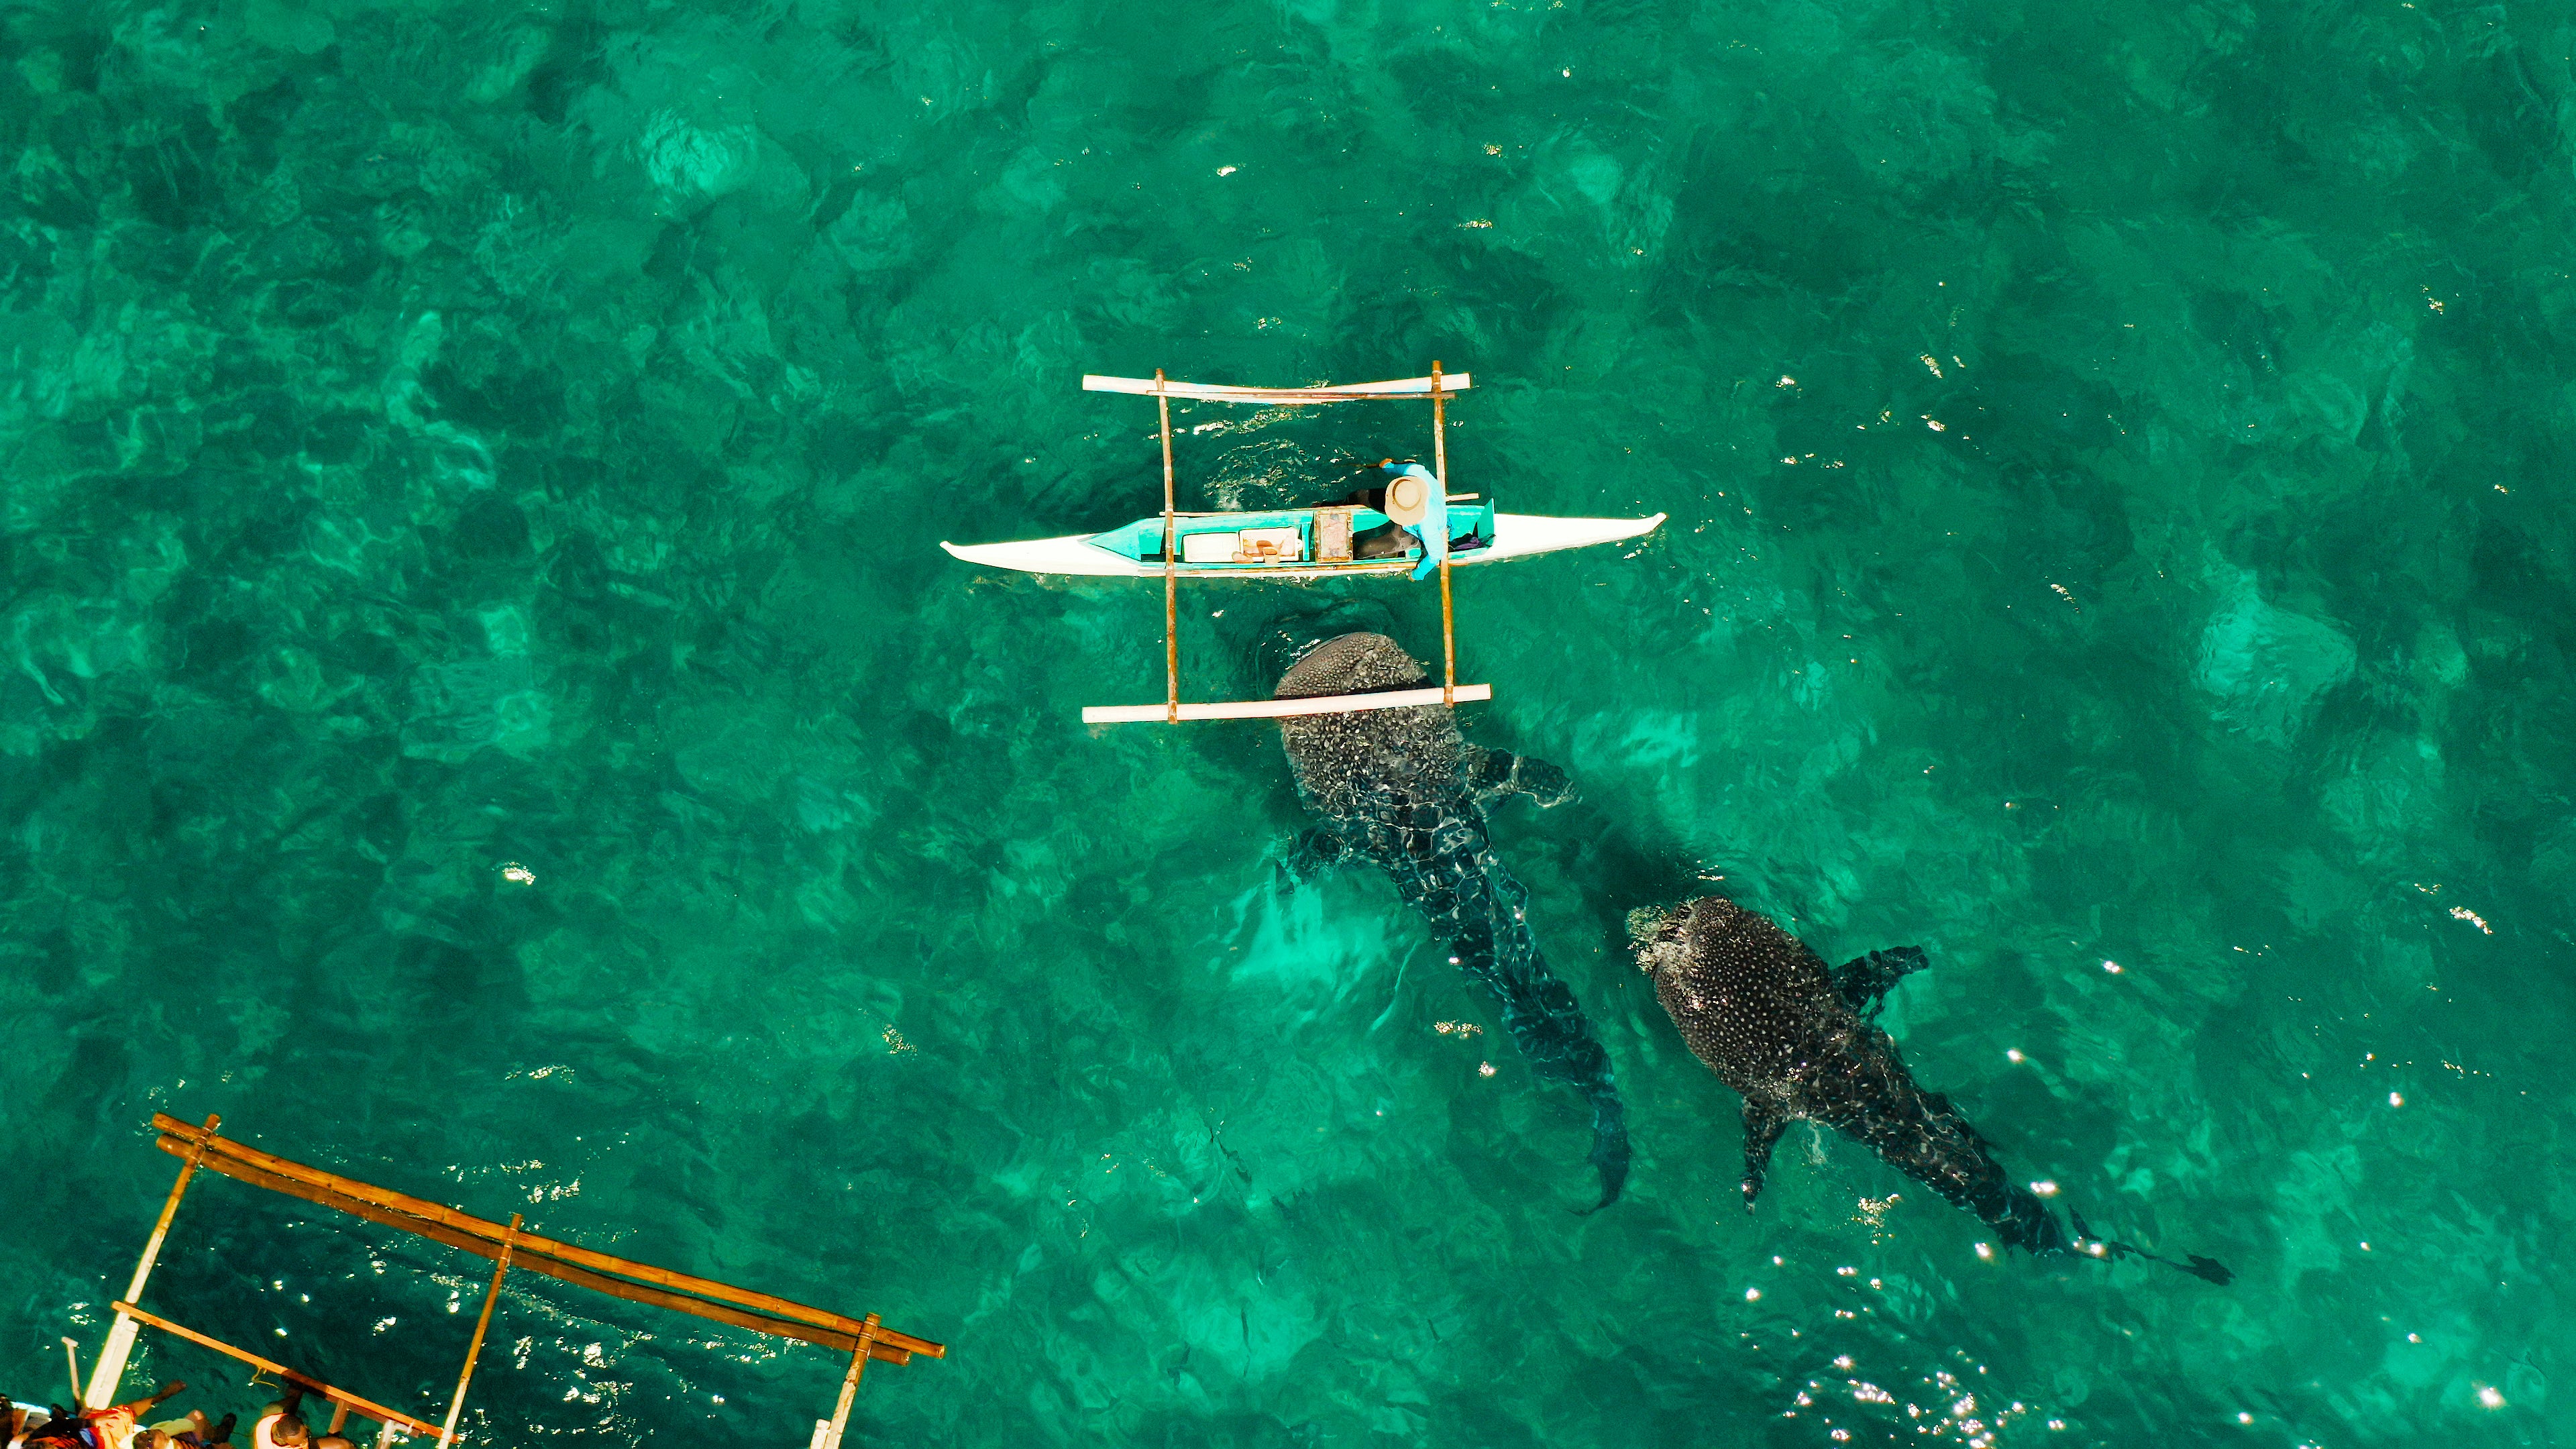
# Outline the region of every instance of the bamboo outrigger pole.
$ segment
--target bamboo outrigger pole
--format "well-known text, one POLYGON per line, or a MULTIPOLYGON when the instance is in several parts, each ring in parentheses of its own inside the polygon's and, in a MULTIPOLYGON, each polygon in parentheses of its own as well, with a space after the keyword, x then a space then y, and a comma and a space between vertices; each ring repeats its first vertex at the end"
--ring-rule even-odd
MULTIPOLYGON (((1453 709, 1456 703, 1456 680, 1450 560, 1444 537, 1439 569, 1442 609, 1444 664, 1443 703, 1453 709)), ((1445 392, 1443 388, 1441 363, 1435 359, 1432 365, 1431 386, 1435 427, 1435 475, 1445 504, 1447 493, 1445 458, 1445 392)), ((1445 513, 1440 527, 1446 527, 1445 513)))
POLYGON ((865 1319, 866 1328, 862 1330, 840 1390, 834 1414, 817 1441, 818 1449, 839 1449, 845 1431, 847 1420, 869 1356, 869 1347, 879 1316, 871 1312, 865 1319))
MULTIPOLYGON (((183 1196, 221 1122, 220 1114, 210 1114, 202 1127, 205 1135, 186 1157, 145 1246, 121 1302, 129 1305, 139 1301, 183 1196)), ((85 1393, 81 1391, 76 1374, 74 1387, 86 1408, 104 1408, 116 1402, 117 1389, 141 1325, 131 1314, 120 1310, 96 1361, 85 1393)))
POLYGON ((1164 552, 1166 595, 1167 722, 1177 724, 1180 718, 1177 675, 1175 477, 1167 384, 1163 368, 1157 368, 1155 373, 1162 455, 1165 502, 1164 552))
POLYGON ((511 1264, 511 1258, 523 1216, 514 1212, 500 1247, 499 1257, 439 1439, 440 1449, 445 1449, 452 1443, 468 1389, 497 1304, 498 1295, 511 1264))

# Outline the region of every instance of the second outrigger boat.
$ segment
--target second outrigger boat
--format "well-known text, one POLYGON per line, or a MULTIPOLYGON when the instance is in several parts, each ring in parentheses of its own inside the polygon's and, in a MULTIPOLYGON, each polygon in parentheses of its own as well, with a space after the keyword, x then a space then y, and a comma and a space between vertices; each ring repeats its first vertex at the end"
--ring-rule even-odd
MULTIPOLYGON (((152 1119, 159 1148, 182 1163, 122 1298, 108 1304, 115 1316, 85 1386, 79 1382, 74 1340, 64 1339, 80 1410, 103 1410, 116 1403, 142 1328, 146 1327, 246 1365, 333 1406, 327 1433, 341 1434, 353 1416, 379 1423, 375 1449, 390 1449, 416 1435, 449 1449, 464 1437, 459 1423, 508 1276, 534 1274, 628 1301, 649 1304, 762 1335, 810 1343, 850 1356, 831 1419, 815 1419, 806 1449, 841 1449, 865 1366, 872 1360, 904 1365, 917 1356, 945 1357, 945 1345, 888 1328, 874 1312, 858 1318, 719 1281, 636 1262, 529 1231, 515 1211, 506 1225, 263 1151, 220 1134, 221 1118, 210 1115, 201 1126, 156 1111, 152 1119), (190 1184, 200 1168, 495 1262, 454 1391, 439 1423, 373 1400, 138 1305, 190 1184)), ((396 1320, 387 1317, 372 1329, 379 1334, 396 1320)))
MULTIPOLYGON (((1457 683, 1450 569, 1641 537, 1663 524, 1666 514, 1630 519, 1506 514, 1476 495, 1447 492, 1445 401, 1473 384, 1468 373, 1445 374, 1436 360, 1428 377, 1302 388, 1264 388, 1169 381, 1159 368, 1152 379, 1085 375, 1084 390, 1152 396, 1158 402, 1165 502, 1163 513, 1103 532, 979 545, 940 545, 963 561, 1045 575, 1147 578, 1165 580, 1167 695, 1162 705, 1086 706, 1082 720, 1094 724, 1257 718, 1381 709, 1490 699, 1490 685, 1457 683), (1437 561, 1442 605, 1444 683, 1438 688, 1273 700, 1185 703, 1179 697, 1176 582, 1182 577, 1282 581, 1414 573, 1421 566, 1422 542, 1405 543, 1397 518, 1359 501, 1254 511, 1180 513, 1176 508, 1170 403, 1174 399, 1277 406, 1416 398, 1433 404, 1435 485, 1445 502, 1446 548, 1437 561)), ((1420 531, 1420 518, 1408 516, 1402 527, 1420 531)))

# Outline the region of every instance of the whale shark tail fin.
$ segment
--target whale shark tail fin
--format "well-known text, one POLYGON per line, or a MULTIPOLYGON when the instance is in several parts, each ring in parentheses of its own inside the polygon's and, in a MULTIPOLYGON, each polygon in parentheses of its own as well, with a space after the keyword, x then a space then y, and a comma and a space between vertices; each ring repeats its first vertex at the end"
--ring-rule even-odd
POLYGON ((1602 1090, 1587 1092, 1593 1111, 1593 1145, 1588 1160, 1598 1173, 1602 1186, 1602 1196, 1586 1213, 1596 1212, 1613 1204, 1621 1195, 1631 1162, 1631 1149, 1626 1129, 1624 1107, 1616 1092, 1605 1080, 1602 1090))
POLYGON ((1850 1009, 1867 1020, 1875 1018, 1884 1004, 1884 997, 1907 975, 1928 968, 1928 957, 1921 946, 1906 946, 1869 953, 1833 970, 1830 976, 1836 992, 1850 1009))
POLYGON ((2102 1237, 2091 1230, 2081 1217, 2070 1209, 2069 1215, 2079 1240, 2072 1250, 2094 1257, 2114 1260, 2132 1256, 2167 1266, 2220 1286, 2231 1285, 2235 1276, 2231 1270, 2216 1260, 2197 1254, 2185 1254, 2186 1261, 2178 1261, 2155 1254, 2126 1243, 2102 1237))
POLYGON ((1741 1185, 1746 1211, 1751 1212, 1762 1189, 1772 1153, 1788 1124, 1788 1118, 1770 1107, 1759 1105, 1749 1097, 1744 1103, 1742 1112, 1744 1168, 1741 1185))

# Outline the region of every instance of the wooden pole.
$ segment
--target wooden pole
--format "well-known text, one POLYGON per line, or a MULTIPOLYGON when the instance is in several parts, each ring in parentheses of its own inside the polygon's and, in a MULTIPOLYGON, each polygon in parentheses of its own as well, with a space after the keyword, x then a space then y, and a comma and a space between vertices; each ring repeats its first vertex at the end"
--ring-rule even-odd
POLYGON ((495 1309, 503 1280, 510 1267, 512 1250, 523 1217, 514 1212, 501 1245, 501 1250, 456 1389, 439 1438, 441 1449, 452 1444, 468 1388, 495 1309))
POLYGON ((60 1339, 65 1350, 71 1391, 77 1401, 82 1397, 82 1384, 77 1365, 76 1348, 76 1341, 67 1335, 60 1339))
MULTIPOLYGON (((186 1157, 140 1257, 122 1301, 138 1303, 183 1196, 221 1122, 219 1114, 210 1114, 204 1125, 205 1136, 186 1157)), ((83 1400, 85 1407, 104 1408, 113 1404, 140 1325, 130 1315, 119 1312, 96 1362, 83 1400)))
POLYGON ((869 1356, 868 1347, 879 1316, 872 1313, 867 1315, 858 1346, 846 1371, 833 1416, 819 1440, 820 1449, 839 1449, 851 1409, 869 1356))
MULTIPOLYGON (((1439 569, 1441 590, 1444 660, 1444 704, 1453 709, 1456 702, 1456 679, 1454 637, 1454 618, 1449 554, 1445 537, 1439 569)), ((1440 362, 1434 360, 1431 373, 1435 426, 1435 474, 1444 499, 1444 516, 1440 526, 1446 531, 1445 506, 1447 491, 1445 456, 1445 396, 1440 362)))
POLYGON ((261 1375, 274 1375, 284 1384, 293 1385, 345 1409, 354 1408, 360 1415, 378 1420, 392 1430, 397 1428, 404 1433, 434 1434, 438 1430, 422 1421, 283 1365, 126 1303, 116 1306, 146 1324, 252 1366, 254 1370, 253 1382, 261 1382, 261 1375))
POLYGON ((335 1401, 333 1414, 326 1434, 337 1435, 341 1433, 349 1416, 350 1406, 345 1402, 335 1401))
POLYGON ((1177 669, 1176 545, 1175 482, 1169 403, 1163 369, 1157 368, 1155 376, 1160 426, 1165 504, 1164 552, 1166 595, 1167 722, 1177 724, 1179 720, 1177 669))

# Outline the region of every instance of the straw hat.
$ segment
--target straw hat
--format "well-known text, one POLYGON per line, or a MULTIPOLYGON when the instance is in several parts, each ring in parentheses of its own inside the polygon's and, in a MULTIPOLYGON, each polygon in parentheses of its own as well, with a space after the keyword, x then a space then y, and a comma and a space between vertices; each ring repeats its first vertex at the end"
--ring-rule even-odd
POLYGON ((1409 525, 1423 522, 1428 510, 1428 488, 1424 479, 1412 474, 1402 474, 1393 479, 1386 487, 1383 510, 1389 519, 1398 524, 1409 525))

